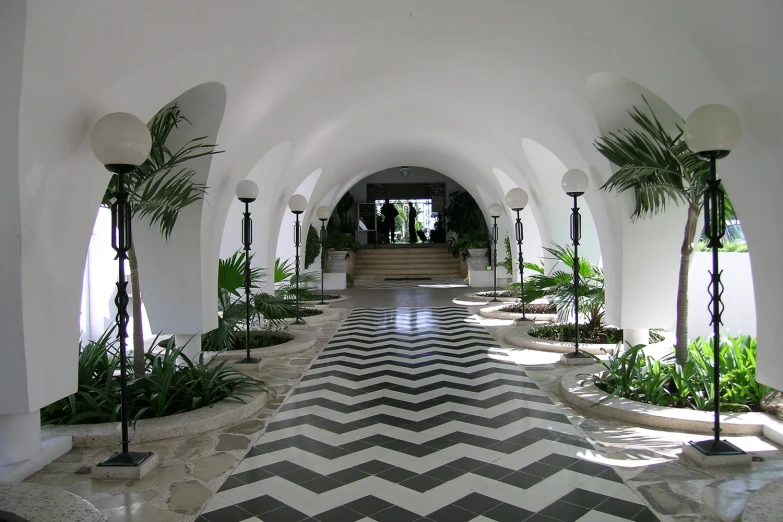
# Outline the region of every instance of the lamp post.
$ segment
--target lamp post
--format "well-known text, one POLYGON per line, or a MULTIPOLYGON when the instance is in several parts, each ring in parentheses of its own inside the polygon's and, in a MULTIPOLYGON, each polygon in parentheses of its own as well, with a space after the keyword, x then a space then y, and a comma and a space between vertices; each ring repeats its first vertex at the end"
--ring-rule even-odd
POLYGON ((298 325, 302 325, 306 324, 301 318, 300 314, 299 297, 300 261, 301 227, 299 217, 306 210, 308 202, 304 196, 299 194, 294 194, 288 201, 289 208, 294 215, 296 219, 294 231, 294 240, 296 249, 295 262, 295 268, 296 288, 295 292, 296 306, 296 318, 293 324, 298 325))
POLYGON ((490 215, 493 219, 492 235, 493 247, 493 256, 492 260, 493 266, 493 299, 489 302, 500 302, 497 296, 497 250, 498 232, 497 219, 502 215, 503 209, 501 205, 493 202, 488 208, 490 215))
POLYGON ((317 218, 321 221, 321 288, 321 299, 319 304, 324 305, 326 304, 324 300, 324 274, 326 250, 325 251, 326 239, 326 223, 331 215, 331 211, 328 207, 322 206, 317 208, 316 213, 317 218))
POLYGON ((574 300, 575 338, 575 351, 564 356, 568 358, 588 358, 589 356, 579 351, 579 289, 580 265, 578 251, 579 242, 581 238, 581 218, 578 205, 578 197, 583 195, 588 185, 588 180, 587 176, 583 171, 576 169, 571 169, 564 174, 560 184, 567 195, 573 198, 573 204, 570 222, 570 235, 574 248, 573 271, 574 300))
MULTIPOLYGON (((127 389, 127 369, 126 342, 129 317, 127 307, 129 302, 125 272, 125 264, 128 258, 127 254, 132 245, 131 218, 131 207, 125 185, 126 177, 147 160, 152 144, 151 136, 146 125, 136 116, 126 113, 112 113, 105 116, 95 124, 91 132, 91 145, 94 154, 107 170, 117 177, 117 191, 111 206, 112 220, 112 247, 117 254, 118 268, 117 294, 115 301, 117 308, 116 322, 118 329, 117 335, 120 347, 120 382, 121 452, 115 453, 97 465, 100 466, 139 466, 151 456, 151 452, 129 452, 127 389)), ((134 350, 144 350, 143 346, 135 346, 134 350)))
POLYGON ((242 220, 242 238, 245 254, 245 278, 244 282, 245 288, 246 310, 246 329, 245 333, 246 357, 236 362, 243 364, 257 364, 259 359, 251 357, 250 346, 250 318, 251 314, 250 297, 251 278, 250 257, 250 247, 252 243, 252 222, 249 209, 249 204, 257 199, 259 191, 258 187, 252 180, 243 180, 236 186, 236 197, 245 205, 244 216, 242 220))
POLYGON ((523 254, 522 250, 523 232, 523 227, 520 216, 520 212, 524 209, 528 202, 528 194, 522 188, 513 188, 506 194, 506 203, 516 214, 515 230, 518 247, 518 261, 520 281, 520 298, 522 310, 522 314, 521 321, 527 321, 525 313, 524 285, 523 278, 524 269, 523 268, 523 254))
POLYGON ((715 104, 709 104, 696 109, 687 119, 685 125, 685 139, 688 146, 697 156, 710 162, 710 179, 704 195, 704 216, 705 230, 708 241, 708 247, 712 249, 712 267, 709 291, 710 295, 711 324, 713 328, 714 414, 713 439, 689 443, 703 455, 714 456, 741 455, 746 453, 725 439, 720 441, 720 373, 719 360, 723 286, 719 269, 719 250, 725 231, 724 204, 724 193, 721 187, 721 180, 717 178, 716 167, 717 160, 726 157, 737 143, 740 135, 740 121, 736 114, 727 107, 715 104))

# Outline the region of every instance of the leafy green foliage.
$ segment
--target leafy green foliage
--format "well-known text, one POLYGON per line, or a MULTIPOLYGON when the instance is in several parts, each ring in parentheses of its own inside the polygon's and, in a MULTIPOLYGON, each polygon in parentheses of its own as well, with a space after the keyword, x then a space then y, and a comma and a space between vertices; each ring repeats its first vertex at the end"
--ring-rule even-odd
POLYGON ((327 237, 326 244, 327 249, 339 251, 349 251, 358 252, 360 248, 359 244, 354 233, 343 233, 331 234, 327 237))
MULTIPOLYGON (((136 171, 126 175, 126 184, 132 211, 132 217, 146 220, 150 226, 159 226, 164 239, 169 237, 176 223, 179 211, 204 197, 207 189, 206 185, 193 181, 196 171, 183 165, 198 158, 224 152, 215 150, 216 145, 205 143, 206 136, 194 138, 175 151, 170 150, 166 144, 170 133, 184 123, 191 123, 182 115, 179 106, 175 104, 159 111, 148 125, 152 139, 152 145, 149 157, 136 171)), ((102 206, 110 206, 116 197, 118 176, 112 176, 105 192, 102 202, 102 206)))
MULTIPOLYGON (((719 252, 748 253, 748 247, 746 243, 742 242, 725 242, 721 248, 719 248, 719 252)), ((702 252, 710 252, 713 250, 707 246, 707 242, 703 241, 696 242, 695 251, 702 252)))
MULTIPOLYGON (((574 324, 568 323, 560 323, 556 324, 544 324, 536 325, 528 331, 529 335, 538 338, 548 340, 564 342, 574 342, 576 329, 574 324)), ((615 328, 608 328, 601 325, 595 326, 589 325, 580 325, 580 342, 585 343, 613 344, 622 343, 623 339, 623 331, 615 328)))
POLYGON ((469 231, 460 236, 450 238, 447 243, 449 252, 455 257, 461 256, 464 261, 469 255, 468 249, 489 249, 491 242, 490 237, 486 231, 469 231))
MULTIPOLYGON (((172 341, 166 343, 163 353, 145 353, 146 373, 130 380, 127 385, 129 416, 134 423, 140 419, 161 417, 189 411, 208 406, 228 398, 233 398, 242 402, 249 391, 264 391, 275 393, 264 382, 231 369, 225 361, 214 365, 205 365, 202 354, 196 363, 182 353, 182 348, 174 348, 172 341)), ((120 403, 119 356, 111 327, 98 340, 79 345, 78 391, 41 409, 42 424, 87 424, 107 422, 116 422, 120 420, 120 403)))
MULTIPOLYGON (((644 354, 644 345, 637 345, 624 352, 610 356, 607 361, 596 360, 604 366, 604 370, 591 378, 595 385, 610 394, 610 398, 616 396, 662 406, 680 407, 701 410, 712 410, 714 402, 713 344, 711 339, 698 338, 689 344, 689 358, 683 366, 674 360, 673 354, 658 360, 644 354)), ((721 343, 718 360, 721 378, 719 385, 721 408, 725 411, 757 411, 764 396, 772 390, 756 381, 756 339, 749 336, 726 337, 721 343)))
POLYGON ((447 228, 460 236, 473 232, 486 233, 487 229, 483 214, 480 207, 470 193, 463 191, 456 191, 449 194, 449 198, 444 211, 444 215, 447 220, 447 228))
POLYGON ((346 192, 341 198, 335 208, 335 210, 340 219, 340 231, 343 233, 348 233, 355 234, 355 226, 353 220, 348 216, 348 212, 353 208, 354 202, 354 198, 350 192, 346 192))
MULTIPOLYGON (((558 311, 558 317, 562 321, 569 317, 574 307, 574 292, 573 269, 575 258, 574 250, 569 246, 555 245, 544 249, 558 263, 548 275, 544 273, 543 265, 525 263, 525 267, 534 273, 525 281, 525 301, 531 301, 541 298, 546 298, 555 305, 558 311)), ((588 325, 596 328, 600 326, 603 319, 605 302, 604 279, 603 270, 597 265, 593 264, 587 259, 583 257, 578 260, 579 274, 578 280, 579 288, 579 311, 588 315, 588 325)))
POLYGON ((309 268, 315 261, 321 250, 321 243, 319 231, 311 225, 309 227, 305 244, 305 256, 304 265, 305 269, 309 268))
MULTIPOLYGON (((555 314, 557 310, 555 305, 550 303, 525 303, 524 310, 526 314, 555 314)), ((522 303, 515 303, 501 308, 500 311, 514 313, 522 313, 522 303)), ((517 289, 516 295, 518 295, 518 291, 517 289)))
POLYGON ((511 246, 510 239, 508 235, 506 235, 504 240, 505 252, 506 254, 502 265, 506 270, 508 274, 513 274, 513 262, 511 246))

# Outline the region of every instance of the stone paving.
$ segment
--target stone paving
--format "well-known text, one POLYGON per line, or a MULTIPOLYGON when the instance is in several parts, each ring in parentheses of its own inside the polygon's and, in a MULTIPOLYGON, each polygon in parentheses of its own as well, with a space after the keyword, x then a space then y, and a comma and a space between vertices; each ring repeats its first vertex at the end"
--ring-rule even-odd
POLYGON ((191 522, 215 493, 233 468, 240 462, 250 448, 264 432, 269 421, 281 406, 348 314, 348 310, 340 310, 336 320, 316 328, 317 344, 310 350, 284 357, 268 358, 257 376, 275 389, 277 393, 258 414, 237 424, 201 434, 135 445, 130 448, 136 451, 153 451, 159 454, 161 463, 158 469, 142 480, 134 483, 92 479, 89 468, 114 452, 118 448, 76 448, 27 479, 31 483, 60 487, 92 502, 110 522, 142 521, 147 522, 191 522))

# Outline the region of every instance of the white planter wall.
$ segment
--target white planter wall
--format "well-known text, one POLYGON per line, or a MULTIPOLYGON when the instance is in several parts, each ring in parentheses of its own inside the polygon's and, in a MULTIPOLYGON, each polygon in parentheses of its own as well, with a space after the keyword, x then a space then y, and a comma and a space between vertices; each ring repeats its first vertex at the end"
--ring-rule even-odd
MULTIPOLYGON (((722 301, 725 307, 722 317, 723 330, 735 335, 739 333, 756 335, 756 309, 749 253, 730 253, 719 253, 719 266, 722 273, 722 282, 724 286, 722 301)), ((700 336, 712 336, 711 317, 708 309, 709 299, 708 287, 710 279, 709 272, 712 268, 711 252, 695 252, 692 259, 689 277, 689 334, 691 339, 700 336)))

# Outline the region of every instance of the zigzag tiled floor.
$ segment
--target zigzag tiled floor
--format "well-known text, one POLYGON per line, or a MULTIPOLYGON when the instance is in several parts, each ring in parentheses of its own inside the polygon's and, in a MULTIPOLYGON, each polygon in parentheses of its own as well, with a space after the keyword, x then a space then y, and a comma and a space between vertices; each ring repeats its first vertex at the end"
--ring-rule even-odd
POLYGON ((610 467, 579 458, 592 447, 517 365, 493 348, 493 340, 482 327, 469 323, 464 308, 440 308, 354 309, 256 445, 252 448, 199 519, 200 522, 295 522, 304 520, 323 522, 428 522, 578 522, 658 521, 610 467))

